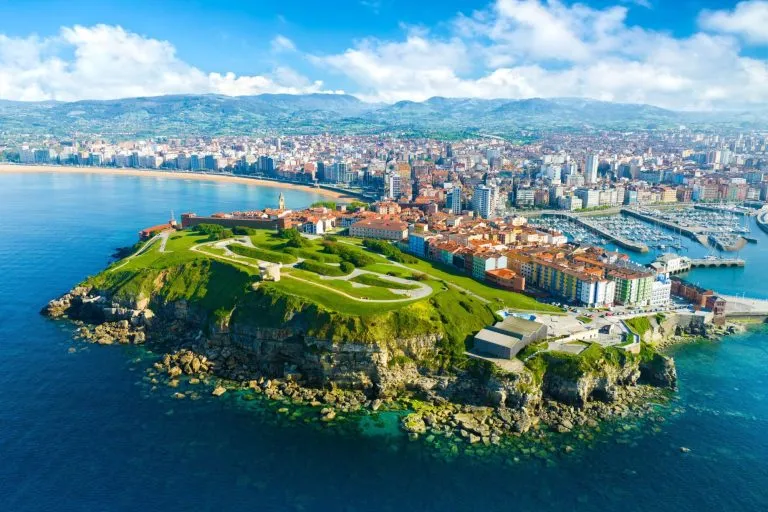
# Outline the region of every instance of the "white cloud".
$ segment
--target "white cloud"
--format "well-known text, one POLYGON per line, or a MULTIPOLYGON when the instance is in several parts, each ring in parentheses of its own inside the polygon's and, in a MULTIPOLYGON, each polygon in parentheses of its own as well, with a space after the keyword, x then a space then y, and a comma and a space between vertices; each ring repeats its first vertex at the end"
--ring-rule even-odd
POLYGON ((762 0, 746 0, 738 3, 732 11, 728 10, 704 11, 699 18, 699 23, 704 29, 722 33, 734 34, 742 37, 749 42, 760 44, 768 44, 768 1, 762 0))
POLYGON ((232 95, 248 95, 264 93, 297 93, 324 92, 323 82, 310 80, 282 67, 267 75, 238 76, 233 73, 207 73, 179 59, 172 43, 142 36, 125 30, 119 26, 97 25, 92 27, 75 26, 62 28, 56 37, 41 39, 37 37, 15 38, 0 35, 0 98, 29 101, 36 100, 56 100, 103 99, 185 93, 216 93, 232 95))
POLYGON ((288 52, 292 52, 296 51, 296 47, 292 40, 282 35, 277 35, 271 42, 271 47, 273 52, 277 53, 288 52))
POLYGON ((677 109, 741 108, 768 102, 768 67, 766 61, 744 57, 737 40, 732 37, 698 33, 686 38, 679 38, 626 24, 627 7, 619 6, 597 9, 581 4, 566 5, 558 0, 497 0, 490 8, 453 19, 452 32, 447 37, 409 32, 403 41, 365 40, 339 54, 313 58, 314 62, 330 67, 359 85, 358 97, 371 101, 423 100, 433 96, 495 98, 574 96, 626 102, 641 102, 677 109))
MULTIPOLYGON (((626 4, 599 8, 557 0, 496 0, 484 10, 458 15, 439 25, 439 34, 423 28, 403 27, 404 37, 394 40, 367 38, 356 42, 343 51, 328 55, 306 55, 286 36, 278 35, 270 43, 270 58, 304 58, 316 65, 318 71, 340 74, 360 98, 369 101, 425 100, 433 96, 489 98, 512 98, 571 96, 626 102, 642 102, 675 109, 748 108, 768 104, 768 60, 746 56, 741 44, 768 40, 768 0, 740 2, 732 11, 702 12, 698 19, 704 31, 682 38, 628 24, 626 4)), ((0 34, 0 98, 27 100, 60 100, 99 99, 185 93, 216 93, 234 95, 329 92, 322 81, 308 78, 278 63, 270 73, 252 76, 223 72, 206 72, 179 59, 172 43, 139 35, 115 26, 65 27, 53 38, 12 38, 0 34)))

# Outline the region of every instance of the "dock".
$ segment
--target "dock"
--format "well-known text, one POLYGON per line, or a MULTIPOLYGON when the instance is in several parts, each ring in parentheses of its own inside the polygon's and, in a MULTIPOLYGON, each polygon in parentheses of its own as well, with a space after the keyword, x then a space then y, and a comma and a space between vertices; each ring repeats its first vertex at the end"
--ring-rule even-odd
POLYGON ((694 209, 707 211, 711 211, 721 213, 731 213, 737 215, 746 216, 750 216, 755 215, 755 210, 747 208, 735 206, 707 205, 708 204, 694 204, 694 209))
POLYGON ((684 226, 662 219, 657 218, 640 212, 632 208, 623 208, 622 212, 649 223, 659 225, 671 230, 679 232, 684 235, 693 240, 706 245, 706 241, 702 241, 702 237, 706 240, 704 233, 706 231, 703 227, 695 226, 684 226))
POLYGON ((568 219, 581 226, 611 241, 620 247, 636 252, 644 253, 649 252, 648 246, 642 243, 632 241, 616 235, 597 226, 583 218, 573 214, 558 212, 545 213, 541 216, 550 216, 568 219))

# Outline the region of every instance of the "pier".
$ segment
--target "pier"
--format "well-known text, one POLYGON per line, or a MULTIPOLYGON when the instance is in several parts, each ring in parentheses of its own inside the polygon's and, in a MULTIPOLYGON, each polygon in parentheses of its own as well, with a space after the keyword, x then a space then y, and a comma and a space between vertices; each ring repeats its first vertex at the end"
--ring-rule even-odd
POLYGON ((546 213, 542 215, 568 219, 581 226, 605 238, 610 240, 618 246, 633 251, 643 253, 649 252, 648 246, 642 243, 632 241, 616 235, 593 224, 587 220, 573 214, 563 213, 546 213))
POLYGON ((692 268, 707 268, 730 267, 745 267, 745 260, 738 258, 701 258, 699 259, 689 259, 691 269, 692 268))
POLYGON ((720 258, 716 257, 698 258, 690 258, 672 253, 668 253, 659 257, 649 266, 658 272, 662 272, 671 275, 686 273, 695 268, 732 268, 745 267, 746 260, 738 258, 720 258))

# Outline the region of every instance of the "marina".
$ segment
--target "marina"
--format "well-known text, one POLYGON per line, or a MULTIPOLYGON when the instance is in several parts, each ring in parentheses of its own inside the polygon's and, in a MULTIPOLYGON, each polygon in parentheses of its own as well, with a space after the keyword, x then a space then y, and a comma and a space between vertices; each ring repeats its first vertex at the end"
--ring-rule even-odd
MULTIPOLYGON (((740 215, 734 212, 717 209, 690 208, 667 210, 644 208, 625 208, 619 215, 594 216, 587 219, 571 214, 557 214, 547 213, 537 218, 530 219, 531 224, 538 227, 560 231, 568 237, 569 241, 576 244, 602 246, 612 243, 622 248, 641 253, 652 252, 661 253, 690 251, 692 242, 709 250, 721 252, 738 252, 748 243, 757 243, 757 238, 751 234, 750 221, 752 215, 740 215)), ((768 233, 768 212, 763 212, 756 217, 757 225, 768 233)))
POLYGON ((610 215, 612 216, 591 217, 587 220, 571 216, 548 216, 530 220, 531 224, 549 229, 555 229, 564 233, 572 243, 587 245, 603 246, 612 242, 620 247, 641 253, 645 253, 655 250, 665 251, 669 250, 686 251, 685 243, 677 237, 665 230, 625 215, 610 215))
POLYGON ((741 250, 748 241, 748 237, 756 242, 755 238, 749 237, 750 232, 749 215, 740 216, 731 211, 692 208, 669 210, 662 210, 646 208, 629 208, 622 211, 627 214, 650 223, 658 225, 697 241, 704 246, 727 252, 733 252, 741 250))

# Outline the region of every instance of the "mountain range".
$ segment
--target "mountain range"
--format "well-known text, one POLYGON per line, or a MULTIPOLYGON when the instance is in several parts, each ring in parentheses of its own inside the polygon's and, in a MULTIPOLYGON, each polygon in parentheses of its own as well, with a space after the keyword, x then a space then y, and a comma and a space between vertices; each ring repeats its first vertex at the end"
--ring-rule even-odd
POLYGON ((518 133, 545 130, 614 129, 647 129, 677 126, 683 124, 700 126, 725 125, 736 128, 752 128, 766 126, 766 117, 755 113, 703 113, 677 112, 648 105, 615 103, 577 98, 536 98, 517 100, 495 99, 490 100, 434 97, 423 102, 403 101, 392 104, 367 103, 348 95, 317 94, 301 95, 264 94, 255 96, 177 95, 107 100, 24 102, 0 100, 0 134, 17 134, 69 136, 75 133, 99 134, 111 138, 204 135, 238 135, 276 133, 374 133, 390 131, 429 135, 459 136, 478 133, 513 137, 518 133))

